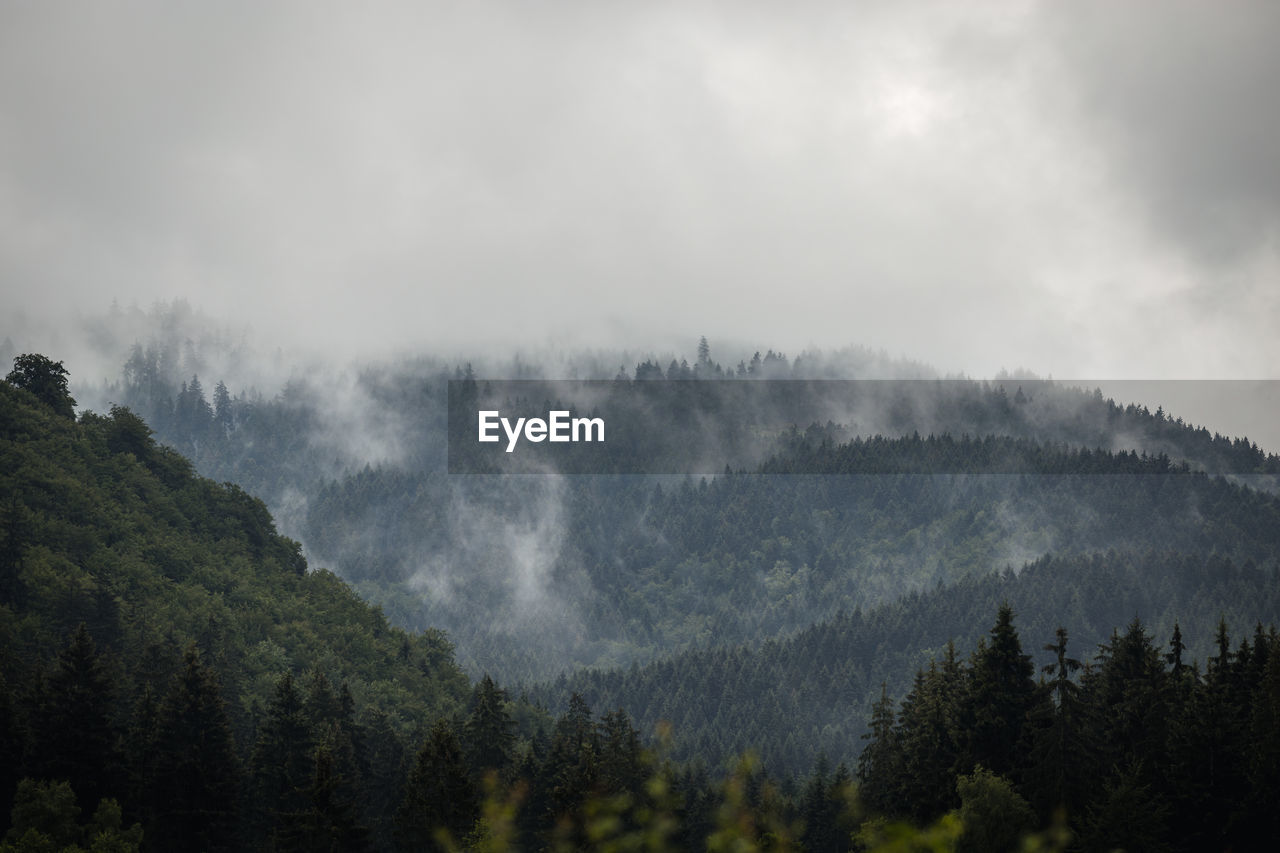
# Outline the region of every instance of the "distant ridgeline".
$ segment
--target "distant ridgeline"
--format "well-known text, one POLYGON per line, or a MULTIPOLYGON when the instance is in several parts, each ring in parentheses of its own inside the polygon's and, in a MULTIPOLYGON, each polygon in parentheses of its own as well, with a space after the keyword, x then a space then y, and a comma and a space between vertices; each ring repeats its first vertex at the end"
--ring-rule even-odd
POLYGON ((1160 472, 1174 467, 1226 474, 1280 474, 1280 458, 1242 439, 1232 440, 1130 404, 1126 410, 1101 397, 1038 380, 1018 384, 1011 397, 1005 385, 958 380, 926 380, 602 381, 480 381, 468 378, 448 382, 448 472, 453 473, 668 474, 717 475, 725 469, 756 471, 761 461, 783 450, 791 464, 784 471, 776 459, 763 470, 792 473, 1071 473, 1160 472), (1105 455, 1113 451, 1145 464, 1121 467, 1105 455), (839 461, 811 458, 816 449, 829 454, 839 445, 839 461), (884 445, 906 436, 916 442, 884 445))
MULTIPOLYGON (((627 665, 690 647, 780 637, 837 613, 1054 554, 1165 547, 1267 562, 1277 554, 1273 504, 1239 484, 1273 490, 1278 460, 1245 439, 1219 436, 1164 412, 1039 380, 837 380, 838 372, 818 358, 788 360, 773 352, 735 369, 718 365, 703 348, 687 364, 642 362, 603 381, 571 383, 532 378, 501 382, 425 359, 365 367, 346 387, 318 375, 296 378, 274 399, 231 393, 219 382, 208 403, 198 377, 174 377, 175 356, 137 347, 116 390, 156 426, 158 437, 191 457, 199 471, 264 497, 284 528, 402 627, 448 630, 465 670, 527 680, 550 678, 566 667, 627 665), (489 444, 479 467, 513 456, 533 471, 691 471, 715 474, 704 484, 678 475, 502 478, 450 475, 450 389, 475 405, 457 424, 477 448, 475 410, 497 411, 514 421, 564 410, 583 418, 614 404, 602 444, 556 444, 549 460, 523 455, 552 443, 489 444), (788 477, 723 476, 726 470, 821 475, 830 482, 789 481, 788 477), (680 424, 694 427, 689 441, 654 441, 680 424), (1231 472, 1230 482, 1196 475, 1197 471, 1231 472), (605 463, 582 453, 608 447, 605 463)), ((510 375, 538 376, 538 366, 516 364, 510 375)), ((603 375, 585 362, 578 375, 603 375)))

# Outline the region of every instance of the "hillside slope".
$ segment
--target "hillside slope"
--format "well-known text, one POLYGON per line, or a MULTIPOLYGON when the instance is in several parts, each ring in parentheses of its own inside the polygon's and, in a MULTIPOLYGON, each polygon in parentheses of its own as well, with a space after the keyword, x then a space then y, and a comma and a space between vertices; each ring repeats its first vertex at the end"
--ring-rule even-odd
MULTIPOLYGON (((333 762, 333 779, 344 779, 332 825, 370 826, 384 841, 406 777, 407 749, 432 721, 463 713, 472 686, 453 660, 452 647, 439 631, 413 635, 393 626, 330 571, 309 571, 296 543, 277 534, 264 504, 235 486, 198 478, 185 458, 153 441, 145 423, 122 407, 105 416, 85 412, 77 422, 28 392, 0 381, 0 812, 6 820, 19 778, 66 780, 88 816, 103 795, 123 802, 125 818, 142 822, 155 850, 193 844, 215 849, 240 848, 270 829, 307 785, 321 745, 333 762), (261 796, 276 763, 271 744, 289 732, 294 756, 283 801, 261 796)), ((21 796, 53 803, 57 789, 23 787, 21 796)))

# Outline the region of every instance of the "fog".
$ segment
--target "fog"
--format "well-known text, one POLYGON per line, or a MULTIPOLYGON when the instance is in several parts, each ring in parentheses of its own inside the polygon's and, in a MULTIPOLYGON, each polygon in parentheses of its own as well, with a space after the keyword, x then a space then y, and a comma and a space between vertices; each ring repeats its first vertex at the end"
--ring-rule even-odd
POLYGON ((807 4, 800 9, 761 3, 528 4, 497 0, 477 3, 275 4, 4 4, 0 18, 0 316, 16 348, 70 353, 66 332, 73 315, 182 297, 220 323, 251 328, 267 358, 277 350, 345 362, 408 352, 448 353, 604 347, 686 352, 699 335, 788 351, 861 344, 978 377, 1024 366, 1044 375, 1108 378, 1272 378, 1277 360, 1280 115, 1265 106, 1280 77, 1280 11, 1271 3, 1129 5, 1037 2, 807 4))

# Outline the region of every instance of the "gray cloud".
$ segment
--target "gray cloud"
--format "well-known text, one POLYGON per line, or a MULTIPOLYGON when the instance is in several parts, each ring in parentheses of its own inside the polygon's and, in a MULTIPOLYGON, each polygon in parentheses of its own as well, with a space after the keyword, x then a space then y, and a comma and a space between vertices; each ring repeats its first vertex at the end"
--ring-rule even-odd
POLYGON ((0 276, 5 314, 54 317, 71 306, 183 296, 213 315, 251 324, 270 338, 325 351, 554 343, 666 346, 705 334, 789 349, 860 342, 978 374, 1021 365, 1066 376, 1260 376, 1273 374, 1277 296, 1275 112, 1264 107, 1279 76, 1275 14, 1260 4, 1216 12, 1189 3, 1165 7, 1030 3, 817 3, 784 9, 769 3, 522 3, 497 1, 457 4, 5 4, 0 14, 0 276))
POLYGON ((1047 25, 1089 126, 1109 149, 1115 179, 1134 184, 1150 217, 1202 260, 1219 264, 1275 243, 1280 219, 1280 113, 1273 107, 1280 70, 1280 8, 1273 3, 1245 2, 1224 6, 1179 0, 1155 10, 1136 4, 1105 3, 1047 4, 1047 25))

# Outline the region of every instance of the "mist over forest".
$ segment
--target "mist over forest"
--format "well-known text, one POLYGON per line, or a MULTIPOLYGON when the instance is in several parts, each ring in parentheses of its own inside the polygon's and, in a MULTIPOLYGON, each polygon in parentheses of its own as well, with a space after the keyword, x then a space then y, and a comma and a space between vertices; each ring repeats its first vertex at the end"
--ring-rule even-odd
MULTIPOLYGON (((1019 372, 977 381, 862 348, 789 355, 769 349, 727 362, 705 337, 687 352, 545 352, 495 358, 419 354, 358 363, 262 357, 252 334, 222 328, 183 302, 140 310, 117 307, 83 324, 88 381, 69 383, 82 422, 145 461, 151 441, 237 494, 259 496, 305 572, 340 579, 388 625, 428 639, 460 679, 482 679, 496 700, 522 735, 491 762, 535 761, 548 718, 619 707, 639 739, 667 730, 667 757, 704 773, 746 753, 759 756, 761 772, 838 791, 856 765, 866 798, 893 814, 902 795, 917 820, 930 820, 954 801, 951 794, 889 794, 901 782, 898 753, 915 724, 907 713, 935 677, 962 682, 986 667, 985 624, 1001 607, 1000 638, 1016 612, 1028 668, 1052 670, 1066 638, 1105 672, 1121 638, 1158 651, 1169 636, 1182 666, 1222 673, 1231 631, 1258 630, 1234 658, 1244 668, 1280 611, 1280 459, 1248 439, 1209 431, 1157 402, 1113 400, 1094 389, 1019 372), (471 430, 449 432, 453 396, 518 414, 562 405, 599 413, 604 396, 641 437, 685 420, 697 426, 652 474, 638 474, 658 445, 613 441, 620 472, 570 473, 543 458, 527 474, 451 474, 450 442, 466 444, 471 430), (892 697, 905 697, 897 723, 885 722, 892 697), (955 650, 976 648, 967 670, 955 650)), ((241 737, 262 737, 285 695, 270 698, 270 671, 298 653, 264 639, 243 658, 255 680, 243 682, 241 737)), ((394 780, 381 819, 366 811, 384 844, 394 842, 394 780)), ((1053 797, 1028 776, 1022 795, 1047 808, 1053 797)), ((411 718, 364 690, 357 694, 406 726, 411 718)), ((962 729, 949 729, 959 756, 978 747, 962 729)), ((26 602, 29 582, 18 575, 12 601, 26 602)), ((402 729, 387 744, 420 739, 421 729, 402 729)), ((1265 406, 1267 384, 1240 390, 1265 406)), ((1003 756, 1007 772, 1031 757, 1003 756)), ((92 624, 112 623, 96 604, 92 624)))
POLYGON ((370 4, 0 4, 0 853, 111 851, 984 851, 1280 850, 1280 254, 1280 39, 1276 3, 941 2, 458 4, 377 0, 370 4))

